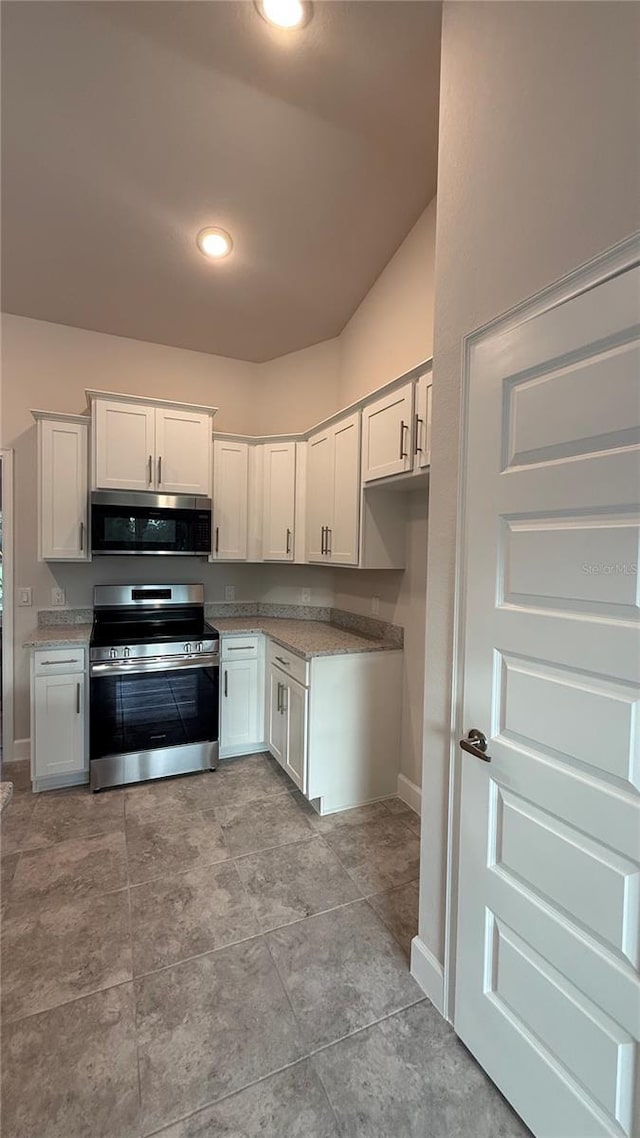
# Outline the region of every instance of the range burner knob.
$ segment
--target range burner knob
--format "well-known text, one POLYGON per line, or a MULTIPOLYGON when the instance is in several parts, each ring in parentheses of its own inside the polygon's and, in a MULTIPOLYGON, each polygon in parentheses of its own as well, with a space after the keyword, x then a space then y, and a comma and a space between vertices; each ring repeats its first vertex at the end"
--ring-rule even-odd
POLYGON ((202 642, 197 642, 194 646, 195 653, 196 652, 202 652, 203 648, 203 646, 202 642))
POLYGON ((192 649, 192 645, 188 642, 183 645, 183 649, 185 653, 190 653, 192 649))
POLYGON ((118 657, 117 649, 113 648, 112 647, 109 651, 109 658, 113 660, 117 659, 118 657))
POLYGON ((125 647, 123 651, 123 655, 125 658, 129 658, 131 653, 131 651, 129 647, 125 647))

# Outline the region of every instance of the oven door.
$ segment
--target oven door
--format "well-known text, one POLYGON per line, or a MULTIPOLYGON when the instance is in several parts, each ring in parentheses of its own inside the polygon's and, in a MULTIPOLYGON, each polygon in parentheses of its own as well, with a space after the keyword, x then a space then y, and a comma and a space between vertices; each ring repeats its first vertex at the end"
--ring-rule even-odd
POLYGON ((151 658, 130 663, 97 662, 90 665, 90 755, 92 762, 104 757, 205 743, 216 743, 218 738, 219 704, 219 656, 213 655, 182 658, 151 658))
POLYGON ((211 508, 209 499, 139 493, 133 494, 94 492, 91 499, 91 545, 93 555, 144 555, 205 556, 211 552, 211 508))

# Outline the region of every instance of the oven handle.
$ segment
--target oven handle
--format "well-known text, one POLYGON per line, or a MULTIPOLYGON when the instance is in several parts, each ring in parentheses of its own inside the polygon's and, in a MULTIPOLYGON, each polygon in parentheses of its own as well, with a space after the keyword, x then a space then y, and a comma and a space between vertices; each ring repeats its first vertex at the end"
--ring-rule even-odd
POLYGON ((213 654, 194 654, 183 657, 161 657, 119 662, 95 662, 90 664, 90 677, 96 677, 114 675, 125 675, 174 670, 194 670, 199 668, 218 667, 220 660, 219 653, 213 654))

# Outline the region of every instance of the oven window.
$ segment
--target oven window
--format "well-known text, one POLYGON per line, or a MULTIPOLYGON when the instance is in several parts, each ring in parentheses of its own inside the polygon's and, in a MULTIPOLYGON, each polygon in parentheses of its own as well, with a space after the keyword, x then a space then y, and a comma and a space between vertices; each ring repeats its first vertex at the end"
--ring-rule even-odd
POLYGON ((119 754, 198 742, 215 741, 218 737, 218 670, 210 667, 183 670, 97 677, 91 678, 91 758, 96 759, 109 754, 119 754))

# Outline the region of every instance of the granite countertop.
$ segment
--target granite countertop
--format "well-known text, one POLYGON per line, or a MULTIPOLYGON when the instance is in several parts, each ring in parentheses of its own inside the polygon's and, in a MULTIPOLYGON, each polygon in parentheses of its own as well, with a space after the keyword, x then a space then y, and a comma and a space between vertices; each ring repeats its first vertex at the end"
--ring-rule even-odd
POLYGON ((244 617, 213 618, 209 621, 221 634, 264 633, 284 648, 306 659, 320 656, 393 650, 399 650, 400 646, 389 640, 361 635, 326 622, 256 616, 244 617))
POLYGON ((24 642, 24 647, 36 649, 41 648, 61 648, 77 646, 88 646, 92 629, 92 624, 62 624, 58 626, 37 627, 33 632, 24 642))

